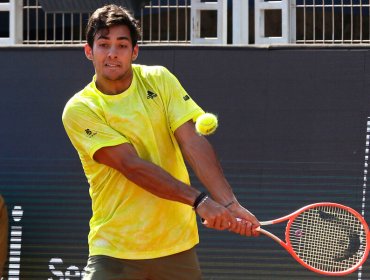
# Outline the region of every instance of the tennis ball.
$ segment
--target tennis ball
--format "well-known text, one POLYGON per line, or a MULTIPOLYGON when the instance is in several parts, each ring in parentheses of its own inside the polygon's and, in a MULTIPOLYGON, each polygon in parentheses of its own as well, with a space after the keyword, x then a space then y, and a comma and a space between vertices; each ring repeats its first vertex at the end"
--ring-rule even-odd
POLYGON ((209 135, 215 132, 218 126, 218 121, 217 116, 211 113, 206 113, 204 114, 199 116, 196 121, 195 126, 197 133, 201 135, 209 135))

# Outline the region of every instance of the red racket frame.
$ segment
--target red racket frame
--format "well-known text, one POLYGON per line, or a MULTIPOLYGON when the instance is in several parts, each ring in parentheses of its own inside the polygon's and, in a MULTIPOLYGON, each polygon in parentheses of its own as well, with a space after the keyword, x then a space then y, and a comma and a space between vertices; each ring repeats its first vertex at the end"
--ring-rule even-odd
POLYGON ((321 203, 316 203, 305 206, 290 214, 280 218, 268 221, 260 222, 261 226, 275 224, 283 222, 288 220, 285 232, 285 236, 286 242, 283 241, 275 235, 265 230, 260 227, 256 229, 263 234, 271 238, 280 244, 283 248, 287 250, 295 260, 303 266, 310 270, 323 275, 340 276, 348 274, 353 272, 359 268, 366 260, 368 256, 369 252, 370 240, 369 228, 365 220, 358 212, 351 208, 340 204, 328 202, 319 202, 321 203), (305 211, 312 208, 319 207, 324 207, 322 206, 336 207, 341 208, 351 213, 358 218, 362 225, 363 225, 366 236, 366 247, 364 251, 365 252, 361 259, 357 265, 347 270, 338 272, 333 272, 323 271, 313 267, 304 262, 294 251, 292 248, 289 235, 290 228, 295 218, 305 211))

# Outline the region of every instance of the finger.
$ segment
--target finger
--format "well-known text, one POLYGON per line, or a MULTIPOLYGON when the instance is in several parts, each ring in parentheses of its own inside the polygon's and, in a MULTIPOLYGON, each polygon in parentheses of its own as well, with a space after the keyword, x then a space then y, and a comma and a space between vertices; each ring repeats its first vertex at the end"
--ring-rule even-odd
POLYGON ((256 217, 254 216, 256 215, 254 215, 248 211, 249 213, 250 214, 248 219, 253 225, 258 226, 260 225, 260 223, 256 217))
POLYGON ((229 221, 223 221, 221 225, 221 230, 225 230, 230 228, 230 224, 229 221))
POLYGON ((252 223, 250 222, 246 222, 246 236, 250 237, 252 234, 252 223))
POLYGON ((233 233, 241 234, 242 226, 242 225, 241 221, 238 221, 235 226, 235 227, 230 229, 230 231, 235 232, 233 233))
POLYGON ((260 226, 260 223, 257 218, 253 215, 252 214, 252 218, 251 221, 254 226, 260 226))
POLYGON ((235 217, 234 217, 231 215, 224 215, 220 217, 220 230, 223 230, 233 228, 235 227, 237 223, 235 217))
POLYGON ((239 220, 238 222, 238 226, 237 233, 243 236, 245 235, 246 228, 245 221, 246 220, 239 220))
POLYGON ((213 228, 214 220, 210 219, 206 220, 203 218, 201 218, 201 222, 205 227, 209 228, 213 228))
POLYGON ((259 228, 261 227, 257 226, 253 226, 252 229, 252 236, 256 237, 260 236, 260 233, 259 228))
MULTIPOLYGON (((224 219, 220 217, 219 217, 215 219, 214 228, 218 230, 220 230, 224 229, 224 223, 224 219)), ((228 222, 225 226, 228 227, 228 222)))
POLYGON ((252 223, 248 221, 244 221, 242 224, 241 235, 249 237, 252 235, 252 223))
POLYGON ((255 216, 255 215, 251 213, 251 212, 246 209, 244 209, 246 215, 243 215, 243 219, 250 221, 251 223, 257 226, 261 225, 260 224, 258 220, 255 216))
POLYGON ((240 223, 241 219, 237 219, 232 216, 231 215, 230 219, 220 218, 216 218, 211 225, 211 220, 206 220, 203 218, 201 218, 201 220, 202 224, 208 228, 212 228, 220 230, 230 229, 228 230, 235 232, 237 231, 234 229, 238 228, 240 223))
POLYGON ((228 229, 230 230, 228 231, 237 232, 240 227, 239 223, 237 222, 232 225, 230 224, 228 229))
POLYGON ((241 218, 236 218, 235 220, 236 222, 234 226, 232 226, 230 225, 229 231, 239 234, 243 235, 242 232, 244 231, 243 227, 244 229, 243 223, 244 225, 244 220, 240 219, 241 218))

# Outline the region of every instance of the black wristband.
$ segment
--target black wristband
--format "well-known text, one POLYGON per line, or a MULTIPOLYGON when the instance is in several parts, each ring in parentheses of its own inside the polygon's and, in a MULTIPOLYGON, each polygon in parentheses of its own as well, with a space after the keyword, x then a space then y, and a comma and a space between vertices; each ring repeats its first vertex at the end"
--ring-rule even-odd
POLYGON ((193 209, 195 210, 198 206, 201 201, 206 197, 207 197, 207 194, 205 192, 201 192, 203 193, 200 193, 198 197, 196 198, 193 205, 193 209))

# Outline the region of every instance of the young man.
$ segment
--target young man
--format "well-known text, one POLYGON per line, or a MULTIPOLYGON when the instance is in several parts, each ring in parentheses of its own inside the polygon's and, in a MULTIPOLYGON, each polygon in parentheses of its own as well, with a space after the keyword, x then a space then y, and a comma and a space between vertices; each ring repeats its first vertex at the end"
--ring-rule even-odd
POLYGON ((89 20, 86 32, 87 42, 85 49, 86 57, 92 61, 95 71, 93 81, 69 100, 63 113, 63 122, 68 135, 79 155, 90 186, 93 214, 90 222, 89 245, 89 258, 84 279, 134 279, 169 280, 202 279, 194 247, 199 241, 196 219, 196 214, 207 221, 206 226, 219 230, 228 230, 246 236, 257 235, 252 229, 260 224, 254 216, 239 204, 223 174, 221 167, 209 142, 194 131, 194 120, 204 112, 189 96, 174 76, 165 67, 133 65, 139 51, 137 43, 140 37, 140 30, 136 20, 122 7, 108 5, 95 11, 89 20), (213 199, 191 186, 184 158, 210 193, 213 199), (242 222, 237 221, 236 217, 241 218, 242 222))

